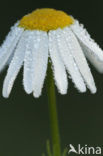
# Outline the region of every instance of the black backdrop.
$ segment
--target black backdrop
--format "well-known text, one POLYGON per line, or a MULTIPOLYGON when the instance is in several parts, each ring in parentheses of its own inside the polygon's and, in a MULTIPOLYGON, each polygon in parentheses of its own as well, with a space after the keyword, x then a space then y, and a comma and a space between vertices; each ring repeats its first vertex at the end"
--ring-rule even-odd
MULTIPOLYGON (((0 156, 40 156, 45 149, 45 143, 48 137, 50 139, 50 130, 48 113, 47 96, 45 87, 44 87, 42 96, 38 99, 33 99, 32 95, 28 95, 24 92, 22 84, 22 69, 18 76, 9 99, 4 99, 2 96, 2 88, 3 80, 6 74, 7 68, 0 74, 0 156)), ((95 95, 91 95, 89 91, 84 94, 80 94, 74 87, 69 79, 69 85, 68 94, 64 96, 57 94, 58 106, 59 118, 60 130, 62 142, 62 149, 71 143, 77 146, 78 142, 83 145, 87 144, 93 146, 103 146, 103 83, 103 75, 100 74, 90 65, 93 74, 98 90, 95 95)), ((60 0, 62 1, 54 0, 24 0, 26 1, 20 0, 6 1, 0 0, 0 42, 1 44, 6 34, 8 33, 10 26, 24 15, 28 13, 37 8, 47 7, 59 9, 63 10, 69 14, 72 15, 85 25, 85 26, 94 39, 95 39, 103 49, 103 0, 67 0, 60 0)))

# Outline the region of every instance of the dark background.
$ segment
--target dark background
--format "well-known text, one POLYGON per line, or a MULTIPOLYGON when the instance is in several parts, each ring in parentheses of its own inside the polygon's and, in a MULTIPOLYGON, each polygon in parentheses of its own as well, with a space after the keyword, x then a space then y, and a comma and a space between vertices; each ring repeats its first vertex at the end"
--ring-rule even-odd
MULTIPOLYGON (((7 68, 0 74, 0 156, 40 156, 45 150, 45 145, 46 141, 50 136, 49 116, 48 111, 47 96, 45 87, 44 87, 42 96, 38 99, 34 99, 32 95, 28 95, 24 92, 22 84, 22 69, 18 76, 9 99, 4 99, 2 96, 2 88, 3 80, 6 74, 7 68)), ((80 143, 83 145, 87 144, 91 146, 103 146, 103 75, 100 74, 90 65, 93 74, 98 90, 95 95, 91 95, 89 91, 84 94, 80 94, 74 87, 69 79, 69 85, 68 94, 64 96, 57 94, 58 107, 59 119, 61 138, 62 148, 66 147, 71 143, 76 146, 80 143)), ((57 0, 28 0, 22 1, 24 0, 2 1, 0 3, 0 44, 2 42, 8 32, 10 27, 19 19, 26 14, 32 11, 37 8, 47 7, 59 9, 63 10, 76 18, 82 23, 83 23, 91 35, 99 44, 103 49, 103 0, 66 0, 59 1, 57 0)))

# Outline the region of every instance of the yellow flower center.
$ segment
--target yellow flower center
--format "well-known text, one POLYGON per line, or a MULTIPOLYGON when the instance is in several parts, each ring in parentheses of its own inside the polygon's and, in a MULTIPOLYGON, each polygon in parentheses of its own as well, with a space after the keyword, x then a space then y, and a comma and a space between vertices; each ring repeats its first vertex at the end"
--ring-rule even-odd
POLYGON ((57 11, 59 10, 44 8, 46 9, 38 9, 27 15, 23 17, 20 21, 19 27, 22 27, 29 30, 41 30, 45 31, 54 30, 58 28, 63 28, 67 26, 70 26, 74 22, 73 18, 68 15, 62 11, 57 11))

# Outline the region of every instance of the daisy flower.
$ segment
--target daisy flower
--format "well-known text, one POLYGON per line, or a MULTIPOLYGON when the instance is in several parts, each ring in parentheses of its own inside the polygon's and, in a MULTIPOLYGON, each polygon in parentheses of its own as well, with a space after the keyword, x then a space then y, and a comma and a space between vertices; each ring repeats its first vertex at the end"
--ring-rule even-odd
POLYGON ((10 65, 9 66, 4 82, 3 87, 3 96, 7 98, 10 93, 17 75, 23 65, 23 81, 24 89, 28 94, 33 93, 34 97, 39 97, 41 94, 44 82, 46 75, 48 64, 48 59, 52 60, 51 61, 54 77, 55 83, 58 89, 61 94, 66 94, 68 87, 67 72, 72 80, 76 88, 81 92, 85 92, 88 87, 92 93, 96 93, 96 87, 89 67, 86 58, 90 61, 99 72, 103 73, 103 52, 100 48, 90 36, 86 30, 77 20, 62 11, 59 11, 54 9, 50 9, 46 8, 47 9, 38 9, 29 14, 25 16, 12 27, 10 31, 5 40, 0 48, 0 72, 6 65, 10 65))

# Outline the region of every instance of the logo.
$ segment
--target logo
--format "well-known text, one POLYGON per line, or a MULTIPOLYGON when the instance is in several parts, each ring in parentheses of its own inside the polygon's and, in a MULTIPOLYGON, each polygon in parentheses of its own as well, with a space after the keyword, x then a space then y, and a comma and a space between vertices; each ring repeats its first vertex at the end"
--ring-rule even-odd
POLYGON ((74 153, 78 155, 101 155, 102 153, 102 148, 98 146, 96 147, 91 147, 87 145, 83 146, 82 147, 79 143, 77 147, 75 147, 71 144, 70 143, 69 148, 68 154, 71 155, 69 154, 74 153))

